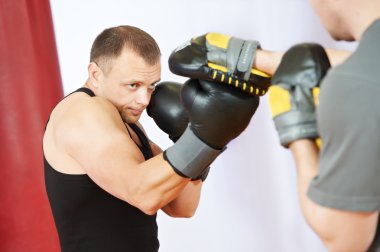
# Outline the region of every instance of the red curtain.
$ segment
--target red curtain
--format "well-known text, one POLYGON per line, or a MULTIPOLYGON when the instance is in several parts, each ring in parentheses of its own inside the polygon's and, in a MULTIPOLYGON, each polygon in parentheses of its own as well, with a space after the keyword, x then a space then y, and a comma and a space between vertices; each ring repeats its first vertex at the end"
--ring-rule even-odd
POLYGON ((49 0, 0 0, 0 145, 0 252, 59 251, 59 245, 58 238, 47 197, 44 182, 42 150, 42 137, 45 125, 50 112, 57 102, 62 98, 63 94, 49 0))

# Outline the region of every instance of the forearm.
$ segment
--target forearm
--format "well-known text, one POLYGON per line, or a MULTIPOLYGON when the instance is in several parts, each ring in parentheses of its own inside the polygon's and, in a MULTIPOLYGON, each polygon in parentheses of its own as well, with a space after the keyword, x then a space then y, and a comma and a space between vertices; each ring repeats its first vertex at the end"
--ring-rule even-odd
MULTIPOLYGON (((256 69, 271 75, 273 75, 277 68, 281 60, 284 53, 285 52, 278 52, 259 49, 260 50, 257 50, 253 67, 256 69)), ((353 52, 340 50, 330 49, 325 49, 329 59, 332 66, 335 66, 341 63, 349 57, 352 53, 353 52)))
POLYGON ((330 252, 339 251, 365 251, 371 243, 376 229, 378 213, 370 213, 346 211, 324 207, 315 203, 307 197, 307 191, 311 181, 318 174, 319 168, 319 163, 318 150, 313 141, 305 139, 293 142, 290 146, 296 165, 298 177, 298 188, 301 208, 306 220, 311 227, 321 239, 330 252))
POLYGON ((276 52, 259 49, 260 50, 257 50, 253 67, 256 69, 271 75, 273 75, 279 64, 284 53, 282 52, 276 52))
POLYGON ((297 171, 297 176, 298 190, 301 208, 307 220, 312 217, 312 213, 316 206, 307 196, 307 191, 311 181, 318 173, 318 150, 315 144, 312 140, 303 139, 294 142, 289 145, 291 151, 294 158, 297 171))
MULTIPOLYGON (((297 183, 299 200, 301 209, 306 221, 309 225, 316 233, 326 245, 326 241, 330 239, 326 233, 322 231, 326 224, 328 225, 320 213, 321 208, 308 198, 307 193, 310 184, 313 179, 318 173, 319 160, 318 159, 318 150, 315 144, 312 140, 306 139, 302 139, 293 142, 288 146, 291 151, 295 162, 297 173, 297 183)), ((330 234, 335 232, 333 230, 330 234)))
POLYGON ((325 49, 326 52, 330 61, 331 66, 333 66, 333 67, 341 63, 347 59, 352 53, 353 52, 340 50, 330 49, 325 49))
POLYGON ((175 217, 186 217, 188 218, 194 215, 199 203, 201 192, 202 184, 201 180, 195 180, 197 181, 192 181, 188 183, 178 196, 178 197, 162 208, 163 211, 170 216, 175 217))
MULTIPOLYGON (((165 205, 160 209, 170 216, 175 217, 192 217, 197 209, 199 202, 202 185, 203 184, 201 180, 196 180, 194 181, 190 181, 186 184, 184 188, 180 187, 175 187, 166 194, 176 196, 176 198, 165 205)), ((154 157, 162 153, 162 149, 152 142, 150 142, 153 151, 154 157)))
POLYGON ((148 160, 137 165, 137 166, 125 173, 125 177, 121 177, 120 182, 124 181, 124 197, 131 204, 148 214, 153 214, 173 200, 177 197, 190 181, 190 179, 178 175, 167 161, 165 161, 162 154, 160 154, 148 160))

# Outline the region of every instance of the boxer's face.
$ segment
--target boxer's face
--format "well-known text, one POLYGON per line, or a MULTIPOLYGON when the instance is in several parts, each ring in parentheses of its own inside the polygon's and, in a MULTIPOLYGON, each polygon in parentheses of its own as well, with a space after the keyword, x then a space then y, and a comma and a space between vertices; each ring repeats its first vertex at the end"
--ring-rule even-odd
POLYGON ((112 61, 110 69, 102 75, 102 80, 98 91, 100 96, 104 97, 116 106, 124 121, 128 123, 134 123, 138 121, 142 113, 149 103, 153 91, 156 84, 160 79, 161 71, 161 66, 159 62, 153 65, 148 64, 137 54, 130 50, 124 49, 120 56, 112 61))

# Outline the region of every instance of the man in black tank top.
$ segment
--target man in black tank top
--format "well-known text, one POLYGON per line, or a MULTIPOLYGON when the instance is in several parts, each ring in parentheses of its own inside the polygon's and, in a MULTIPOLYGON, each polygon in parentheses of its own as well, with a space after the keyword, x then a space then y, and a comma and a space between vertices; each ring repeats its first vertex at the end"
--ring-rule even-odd
POLYGON ((209 166, 226 147, 228 142, 239 135, 248 124, 258 105, 258 98, 219 84, 190 80, 184 84, 183 99, 190 102, 186 112, 179 99, 178 83, 162 83, 162 88, 154 92, 156 84, 160 79, 161 72, 159 47, 151 36, 138 28, 130 26, 119 26, 106 29, 96 37, 92 47, 87 81, 83 87, 65 97, 53 110, 46 126, 43 143, 46 188, 58 233, 62 251, 114 251, 156 251, 160 248, 157 233, 156 213, 160 209, 172 217, 191 217, 197 209, 202 183, 207 175, 209 166), (161 128, 176 142, 164 152, 148 139, 138 121, 142 113, 150 105, 150 114, 161 128), (169 88, 169 93, 161 92, 173 84, 176 88, 169 88), (156 102, 149 105, 153 93, 156 102))

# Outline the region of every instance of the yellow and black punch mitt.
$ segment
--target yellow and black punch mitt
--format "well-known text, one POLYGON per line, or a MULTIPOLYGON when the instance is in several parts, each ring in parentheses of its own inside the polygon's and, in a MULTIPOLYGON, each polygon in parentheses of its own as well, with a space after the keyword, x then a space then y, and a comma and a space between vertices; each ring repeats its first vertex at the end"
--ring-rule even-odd
POLYGON ((317 140, 319 136, 317 128, 316 113, 316 108, 318 104, 318 98, 320 83, 330 67, 330 63, 326 53, 323 47, 317 44, 309 43, 303 43, 291 47, 284 55, 272 79, 272 85, 269 90, 269 101, 275 126, 278 133, 280 142, 284 147, 288 147, 290 143, 299 139, 312 139, 317 140))
POLYGON ((196 79, 213 81, 230 85, 243 91, 251 95, 260 96, 264 95, 267 91, 270 85, 271 80, 271 76, 258 70, 252 68, 256 52, 260 45, 258 41, 250 40, 246 40, 217 33, 208 33, 201 36, 193 38, 189 41, 175 49, 171 54, 169 58, 169 68, 175 74, 196 79))

